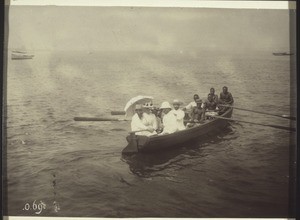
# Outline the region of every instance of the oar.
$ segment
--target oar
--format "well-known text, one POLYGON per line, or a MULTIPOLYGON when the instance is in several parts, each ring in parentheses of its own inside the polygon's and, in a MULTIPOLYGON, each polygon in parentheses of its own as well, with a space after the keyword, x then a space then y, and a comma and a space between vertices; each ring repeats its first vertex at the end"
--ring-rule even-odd
POLYGON ((224 105, 219 104, 218 106, 227 107, 233 108, 235 109, 247 111, 261 114, 269 115, 283 118, 292 120, 296 120, 296 117, 292 116, 284 115, 279 115, 270 113, 264 112, 253 110, 241 108, 232 106, 224 105))
POLYGON ((74 120, 77 121, 131 121, 127 119, 125 119, 111 118, 107 118, 93 117, 74 117, 74 120))
POLYGON ((240 120, 235 119, 231 118, 228 118, 220 116, 213 116, 213 117, 225 120, 238 122, 251 124, 255 125, 259 125, 263 126, 272 127, 274 128, 286 130, 295 132, 296 130, 296 129, 292 127, 288 127, 284 126, 276 125, 265 124, 252 122, 240 120))
POLYGON ((125 111, 111 111, 111 115, 125 115, 125 111))

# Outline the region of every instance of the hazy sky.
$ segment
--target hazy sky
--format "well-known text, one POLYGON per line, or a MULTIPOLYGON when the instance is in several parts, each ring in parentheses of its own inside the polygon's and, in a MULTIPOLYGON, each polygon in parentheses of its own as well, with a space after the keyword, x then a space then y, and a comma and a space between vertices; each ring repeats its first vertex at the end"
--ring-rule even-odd
POLYGON ((9 49, 41 50, 101 50, 108 51, 147 50, 160 51, 209 49, 224 50, 264 50, 268 51, 287 50, 289 46, 289 10, 236 9, 167 8, 91 7, 40 6, 11 6, 9 13, 9 49))

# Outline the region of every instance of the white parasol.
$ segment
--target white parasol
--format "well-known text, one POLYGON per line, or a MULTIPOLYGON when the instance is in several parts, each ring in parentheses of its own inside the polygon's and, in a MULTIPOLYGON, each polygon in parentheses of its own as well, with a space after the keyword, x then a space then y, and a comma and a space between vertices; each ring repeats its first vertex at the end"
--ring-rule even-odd
POLYGON ((124 110, 126 113, 126 117, 131 117, 133 116, 135 112, 135 108, 136 104, 143 104, 147 102, 149 102, 154 99, 153 98, 152 96, 144 96, 141 95, 134 97, 129 100, 125 106, 124 110))

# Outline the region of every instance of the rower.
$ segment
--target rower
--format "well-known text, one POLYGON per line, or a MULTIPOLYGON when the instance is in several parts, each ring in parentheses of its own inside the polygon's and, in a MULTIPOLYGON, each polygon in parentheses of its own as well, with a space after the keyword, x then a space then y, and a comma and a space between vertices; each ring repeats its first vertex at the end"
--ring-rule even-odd
POLYGON ((191 118, 189 124, 188 122, 187 127, 192 127, 197 123, 203 123, 204 121, 204 111, 203 107, 204 107, 203 103, 201 99, 197 99, 196 102, 197 106, 193 108, 191 115, 191 118))
MULTIPOLYGON (((228 87, 224 85, 223 90, 220 94, 219 104, 226 105, 231 105, 235 102, 234 101, 232 94, 228 91, 228 87)), ((219 114, 222 114, 229 108, 225 107, 221 107, 220 105, 219 110, 220 108, 219 114)))
POLYGON ((206 101, 205 101, 203 106, 205 118, 211 118, 213 116, 217 115, 217 110, 218 110, 217 106, 217 102, 214 98, 214 97, 211 92, 209 95, 208 93, 208 97, 206 101))
POLYGON ((218 103, 218 97, 215 93, 215 89, 213 88, 212 88, 210 90, 210 94, 209 92, 208 96, 211 95, 215 103, 218 103))
POLYGON ((191 117, 191 114, 193 110, 193 108, 197 106, 196 101, 197 100, 199 99, 199 95, 198 94, 194 94, 193 99, 195 100, 191 102, 187 105, 187 106, 182 109, 182 110, 186 112, 186 118, 191 117))

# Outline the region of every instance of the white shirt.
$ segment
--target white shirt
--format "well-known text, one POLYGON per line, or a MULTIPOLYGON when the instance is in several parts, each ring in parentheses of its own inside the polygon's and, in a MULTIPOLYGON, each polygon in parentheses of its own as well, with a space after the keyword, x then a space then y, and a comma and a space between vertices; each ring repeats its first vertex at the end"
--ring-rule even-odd
POLYGON ((163 127, 164 125, 163 132, 160 134, 170 134, 176 132, 178 130, 177 125, 177 120, 174 114, 170 111, 170 112, 167 113, 169 114, 165 114, 163 118, 163 127))
POLYGON ((186 107, 185 106, 186 110, 192 110, 192 108, 197 106, 196 102, 194 101, 190 102, 186 107))
POLYGON ((185 116, 185 112, 182 110, 180 109, 176 110, 174 109, 170 111, 172 112, 170 113, 174 114, 175 118, 176 116, 177 128, 179 130, 183 130, 185 129, 184 122, 183 120, 185 116))
MULTIPOLYGON (((190 102, 186 107, 185 106, 186 110, 191 111, 195 106, 196 108, 197 104, 194 100, 193 102, 190 102)), ((204 107, 204 103, 202 103, 201 106, 202 109, 204 107)))
MULTIPOLYGON (((148 129, 148 125, 144 123, 148 120, 143 117, 142 118, 141 120, 136 112, 132 118, 131 125, 131 130, 133 131, 137 131, 144 130, 148 129)), ((152 133, 149 131, 140 131, 142 132, 137 132, 134 134, 139 135, 148 136, 156 134, 156 133, 154 130, 152 133)))

